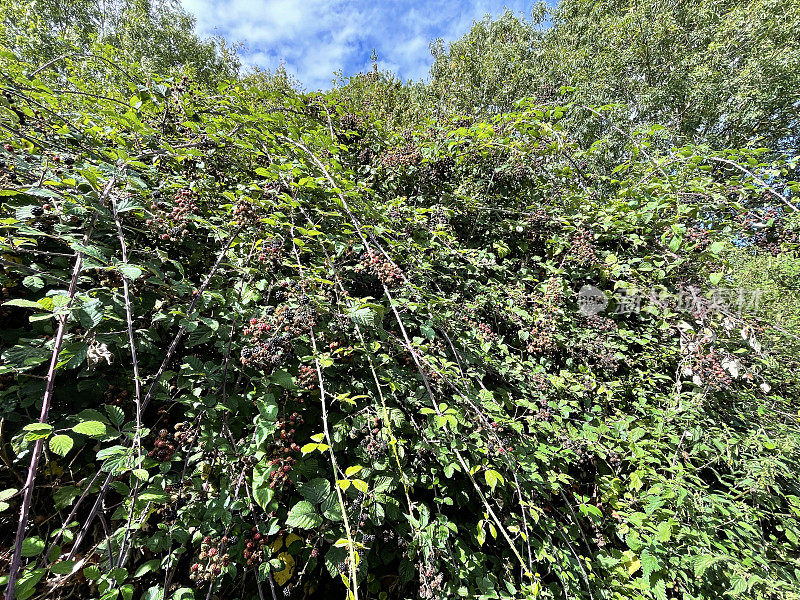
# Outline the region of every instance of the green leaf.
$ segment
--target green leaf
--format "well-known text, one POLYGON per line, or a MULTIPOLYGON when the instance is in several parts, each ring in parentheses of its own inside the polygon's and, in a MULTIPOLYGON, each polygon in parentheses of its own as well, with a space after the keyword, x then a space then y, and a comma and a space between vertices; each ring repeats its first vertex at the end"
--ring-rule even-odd
POLYGON ((318 527, 322 522, 322 518, 315 510, 313 504, 305 500, 299 502, 292 507, 287 516, 286 523, 287 527, 298 527, 302 529, 313 529, 318 527))
POLYGON ((664 521, 659 524, 657 528, 656 539, 660 542, 666 542, 670 539, 672 531, 672 523, 668 521, 664 521))
POLYGON ((315 478, 301 485, 298 490, 299 492, 305 499, 314 504, 320 504, 330 493, 331 489, 331 485, 329 481, 323 478, 315 478))
POLYGON ((108 415, 111 422, 118 427, 122 425, 124 421, 124 411, 120 407, 112 405, 105 405, 104 407, 106 412, 108 415))
POLYGON ((268 506, 274 497, 274 490, 269 487, 269 481, 268 477, 270 472, 274 469, 263 461, 261 461, 254 466, 252 478, 252 489, 253 497, 256 501, 264 510, 268 510, 268 506))
POLYGON ((696 557, 694 561, 694 573, 697 578, 701 578, 709 567, 713 565, 718 559, 711 555, 702 555, 696 557))
POLYGON ((485 478, 487 483, 493 491, 498 483, 504 484, 504 480, 501 474, 494 470, 490 469, 485 471, 485 478))
POLYGON ((146 574, 159 568, 161 564, 161 559, 154 559, 146 562, 139 566, 136 570, 133 576, 135 578, 141 577, 146 574))
POLYGON ((3 306, 8 306, 24 308, 29 308, 38 310, 42 310, 43 306, 39 303, 23 299, 14 299, 3 303, 3 306))
POLYGON ((641 553, 640 559, 644 581, 650 586, 650 579, 652 574, 661 568, 658 559, 647 550, 641 553))
POLYGON ((54 564, 50 567, 51 572, 61 575, 67 575, 72 573, 76 566, 77 562, 73 560, 64 560, 66 561, 61 561, 54 564))
POLYGON ((126 277, 130 280, 134 280, 138 278, 142 275, 143 271, 140 267, 128 264, 120 264, 115 267, 122 275, 126 277))
POLYGON ((22 543, 22 556, 27 557, 39 556, 44 550, 46 545, 44 540, 35 536, 24 539, 22 543))
POLYGON ((49 446, 52 451, 60 456, 64 456, 72 449, 74 442, 70 436, 61 434, 55 436, 49 440, 49 446))
POLYGON ((714 272, 709 275, 709 281, 710 281, 712 285, 717 285, 721 280, 723 276, 723 272, 714 272))
POLYGON ((104 436, 107 431, 106 425, 99 421, 86 421, 76 424, 71 430, 77 433, 93 437, 97 437, 104 436))

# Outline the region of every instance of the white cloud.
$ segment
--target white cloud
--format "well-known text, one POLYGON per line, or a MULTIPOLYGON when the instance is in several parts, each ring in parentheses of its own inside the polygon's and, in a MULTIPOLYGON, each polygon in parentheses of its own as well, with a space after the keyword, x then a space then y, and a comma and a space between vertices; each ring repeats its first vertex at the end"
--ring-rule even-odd
MULTIPOLYGON (((378 52, 380 67, 389 68, 405 79, 419 79, 425 77, 431 62, 428 43, 437 36, 451 41, 466 32, 473 20, 478 19, 488 12, 496 14, 503 10, 504 3, 490 0, 442 0, 426 2, 412 0, 182 0, 183 7, 197 17, 197 30, 202 35, 221 34, 231 42, 241 42, 245 44, 244 63, 274 70, 281 62, 310 89, 329 87, 335 71, 342 70, 347 76, 369 66, 369 54, 374 49, 378 52)), ((527 9, 531 2, 512 0, 504 4, 515 10, 527 9)))

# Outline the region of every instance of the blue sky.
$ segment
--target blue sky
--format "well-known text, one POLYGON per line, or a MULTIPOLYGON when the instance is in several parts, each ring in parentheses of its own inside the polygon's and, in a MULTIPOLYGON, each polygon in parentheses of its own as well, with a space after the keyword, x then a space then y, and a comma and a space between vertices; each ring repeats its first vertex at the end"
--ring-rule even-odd
POLYGON ((380 67, 391 70, 404 79, 420 79, 426 76, 432 60, 429 49, 429 41, 440 37, 447 41, 456 39, 466 32, 473 21, 487 14, 498 15, 505 7, 529 17, 534 0, 439 0, 435 1, 405 0, 181 0, 184 7, 197 18, 197 32, 202 35, 222 35, 230 42, 242 42, 245 46, 242 56, 245 64, 273 70, 283 61, 288 71, 297 76, 308 90, 329 88, 335 71, 342 70, 346 76, 365 70, 370 66, 370 54, 373 49, 377 51, 380 67))

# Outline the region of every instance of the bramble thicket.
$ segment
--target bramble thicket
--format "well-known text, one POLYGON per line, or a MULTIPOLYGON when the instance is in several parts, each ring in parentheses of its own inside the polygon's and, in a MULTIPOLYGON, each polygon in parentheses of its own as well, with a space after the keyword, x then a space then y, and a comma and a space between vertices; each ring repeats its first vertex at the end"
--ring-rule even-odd
MULTIPOLYGON (((796 138, 798 88, 781 126, 761 120, 759 134, 687 136, 685 123, 620 121, 625 105, 591 95, 577 75, 542 92, 504 90, 505 105, 482 106, 461 88, 447 91, 446 72, 483 68, 475 59, 439 46, 430 84, 404 84, 377 69, 345 80, 324 94, 299 91, 284 72, 238 75, 230 51, 187 35, 181 54, 140 61, 121 19, 111 40, 68 28, 25 44, 42 25, 20 1, 6 8, 0 55, 1 354, 0 369, 0 565, 6 598, 192 599, 363 598, 800 599, 800 362, 800 264, 796 138)), ((563 47, 525 20, 510 15, 477 23, 469 35, 496 49, 508 39, 492 28, 530 31, 544 48, 531 62, 563 47)), ((564 0, 552 30, 568 29, 581 2, 564 0)))

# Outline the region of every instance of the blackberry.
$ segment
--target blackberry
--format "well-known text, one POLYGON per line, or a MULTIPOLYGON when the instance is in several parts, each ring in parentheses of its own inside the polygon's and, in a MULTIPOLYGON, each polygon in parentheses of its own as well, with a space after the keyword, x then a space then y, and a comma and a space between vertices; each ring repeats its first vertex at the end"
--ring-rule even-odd
POLYGON ((31 209, 31 214, 35 217, 39 217, 43 215, 44 213, 44 209, 40 206, 36 206, 31 209))
POLYGON ((347 569, 347 564, 343 561, 337 564, 337 570, 341 573, 345 573, 347 569))

